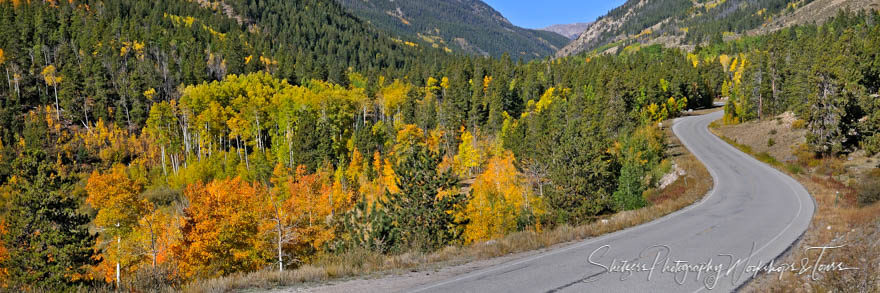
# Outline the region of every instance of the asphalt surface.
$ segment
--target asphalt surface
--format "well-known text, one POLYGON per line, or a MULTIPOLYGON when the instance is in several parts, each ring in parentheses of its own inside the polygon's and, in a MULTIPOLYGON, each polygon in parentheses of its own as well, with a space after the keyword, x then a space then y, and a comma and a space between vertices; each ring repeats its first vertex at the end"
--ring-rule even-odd
POLYGON ((707 124, 722 117, 721 111, 705 115, 678 119, 672 128, 683 143, 708 169, 714 180, 714 188, 700 202, 655 221, 600 237, 590 239, 536 255, 500 264, 438 282, 407 290, 413 292, 727 292, 736 290, 753 276, 756 267, 762 267, 788 249, 807 229, 815 208, 812 198, 797 181, 737 150, 709 132, 707 124))

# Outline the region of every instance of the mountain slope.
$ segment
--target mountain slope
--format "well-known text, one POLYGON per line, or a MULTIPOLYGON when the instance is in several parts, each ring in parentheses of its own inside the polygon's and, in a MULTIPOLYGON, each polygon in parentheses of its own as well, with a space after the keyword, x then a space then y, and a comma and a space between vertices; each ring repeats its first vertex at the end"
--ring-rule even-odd
POLYGON ((807 18, 799 17, 801 21, 786 21, 781 23, 777 20, 788 19, 806 9, 825 7, 836 12, 838 8, 862 9, 876 6, 877 0, 771 0, 761 1, 739 0, 630 0, 599 19, 574 41, 557 52, 557 57, 567 56, 587 51, 596 50, 598 54, 608 50, 615 51, 625 46, 637 43, 644 44, 660 43, 669 46, 682 46, 687 47, 732 37, 749 32, 756 32, 766 27, 787 25, 817 21, 835 15, 835 13, 805 14, 807 18))
MULTIPOLYGON (((40 70, 50 65, 65 81, 58 86, 58 107, 64 110, 62 116, 78 125, 86 125, 97 120, 114 121, 133 127, 145 123, 151 103, 180 97, 179 85, 223 80, 226 75, 266 71, 295 83, 316 79, 346 84, 350 70, 367 74, 379 70, 392 77, 404 76, 403 69, 430 62, 435 63, 449 55, 433 48, 412 48, 396 42, 388 35, 375 29, 349 13, 339 4, 330 0, 252 0, 196 1, 163 0, 159 1, 84 0, 58 3, 39 1, 14 3, 0 0, 0 61, 15 83, 16 101, 5 105, 14 111, 0 113, 0 121, 22 121, 16 115, 41 104, 46 95, 46 84, 40 70), (147 89, 152 89, 151 95, 143 94, 147 89)), ((0 123, 0 141, 9 141, 14 138, 5 129, 16 129, 14 125, 0 123)))
POLYGON ((368 21, 377 27, 397 35, 403 40, 422 45, 473 54, 499 56, 508 52, 511 56, 531 59, 552 55, 571 40, 552 32, 524 29, 512 24, 498 12, 484 2, 477 0, 431 0, 409 1, 373 0, 337 0, 358 16, 368 21))
POLYGON ((541 30, 553 32, 564 36, 569 38, 573 40, 579 38, 580 34, 587 30, 592 23, 593 22, 581 22, 583 23, 561 24, 553 25, 540 29, 541 30))
POLYGON ((799 9, 774 19, 769 23, 750 32, 754 34, 766 33, 778 30, 785 27, 796 25, 814 23, 820 24, 837 14, 840 9, 869 9, 880 10, 880 0, 816 0, 799 9))

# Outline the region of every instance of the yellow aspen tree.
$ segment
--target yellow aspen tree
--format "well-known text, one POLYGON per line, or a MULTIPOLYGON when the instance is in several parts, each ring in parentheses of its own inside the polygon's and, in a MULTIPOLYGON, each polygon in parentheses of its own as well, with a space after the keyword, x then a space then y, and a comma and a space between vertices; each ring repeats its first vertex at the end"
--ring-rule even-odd
POLYGON ((363 162, 364 164, 364 158, 360 151, 356 148, 354 148, 351 157, 350 161, 346 169, 345 174, 347 179, 352 182, 357 182, 363 174, 364 170, 363 162))
POLYGON ((425 96, 426 100, 432 100, 436 98, 437 94, 437 93, 441 88, 438 84, 438 80, 433 77, 429 77, 426 82, 426 85, 424 89, 425 92, 425 96))
POLYGON ((196 184, 189 186, 184 193, 190 205, 184 209, 185 220, 181 226, 181 238, 171 247, 178 264, 178 268, 185 279, 197 277, 206 278, 217 277, 244 271, 254 271, 264 267, 273 254, 269 243, 265 240, 262 221, 267 218, 265 211, 266 197, 262 195, 266 190, 259 185, 248 183, 239 178, 224 180, 216 180, 206 185, 196 184))
POLYGON ((725 72, 728 72, 730 68, 730 64, 731 60, 730 56, 726 55, 727 54, 723 54, 719 56, 719 61, 723 68, 725 72))
POLYGON ((382 165, 381 180, 383 185, 387 191, 393 194, 401 191, 398 185, 398 180, 397 175, 393 169, 392 163, 386 158, 385 158, 382 165))
POLYGON ((424 144, 425 138, 424 131, 416 125, 412 124, 406 124, 397 132, 396 139, 397 142, 394 147, 394 153, 399 155, 405 153, 410 152, 415 144, 424 144))
POLYGON ((139 220, 138 225, 133 234, 132 244, 132 251, 138 255, 142 255, 148 258, 144 263, 149 264, 153 267, 168 262, 172 259, 170 249, 173 242, 179 235, 179 228, 181 218, 168 211, 160 209, 151 209, 152 211, 146 214, 139 220))
POLYGON ((146 200, 138 198, 143 188, 143 183, 130 179, 125 166, 119 164, 102 174, 95 171, 90 175, 86 185, 87 197, 85 202, 98 211, 93 223, 101 232, 96 242, 96 250, 101 251, 101 257, 102 261, 97 268, 107 282, 113 281, 115 277, 116 264, 119 263, 126 272, 131 272, 137 267, 142 255, 137 248, 137 238, 132 236, 139 227, 139 220, 146 214, 150 213, 151 206, 146 200))
POLYGON ((541 112, 545 109, 550 106, 555 98, 556 89, 554 87, 550 87, 552 88, 547 89, 544 94, 540 97, 539 101, 535 104, 537 114, 541 112))
POLYGON ((291 177, 287 183, 287 189, 290 198, 284 203, 284 208, 295 219, 294 228, 297 237, 291 244, 291 249, 293 254, 302 256, 311 251, 317 251, 327 242, 333 239, 334 233, 331 221, 333 206, 330 195, 333 191, 332 174, 324 170, 320 170, 314 174, 307 174, 305 166, 299 166, 296 171, 295 180, 291 177))
POLYGON ((461 142, 458 148, 458 153, 454 158, 456 168, 455 169, 460 177, 470 178, 472 175, 473 168, 479 167, 480 163, 480 152, 476 149, 473 135, 468 131, 464 131, 461 135, 461 142))
POLYGON ((466 218, 468 223, 465 229, 465 239, 468 243, 502 237, 517 230, 518 224, 518 219, 522 219, 523 213, 531 213, 534 217, 543 213, 540 200, 531 194, 529 186, 519 175, 514 164, 514 156, 509 150, 502 153, 489 159, 485 171, 477 177, 473 185, 468 203, 460 217, 466 218))
POLYGON ((691 62, 694 68, 697 68, 700 63, 699 57, 696 55, 692 53, 688 53, 687 55, 687 59, 691 62))
POLYGON ((747 62, 745 55, 741 55, 738 59, 739 63, 738 67, 735 67, 730 70, 734 71, 734 75, 733 79, 736 84, 740 84, 742 80, 747 62))
POLYGON ((56 69, 54 65, 48 65, 43 69, 41 73, 47 86, 52 86, 54 90, 56 117, 57 120, 60 120, 60 110, 59 106, 58 97, 57 85, 62 81, 62 77, 57 75, 56 69))
POLYGON ((377 94, 378 99, 381 103, 383 117, 387 120, 388 117, 392 117, 397 110, 399 110, 399 106, 405 101, 407 96, 411 89, 411 85, 396 79, 392 84, 382 87, 377 94))
POLYGON ((488 93, 488 89, 493 79, 493 77, 486 75, 488 76, 484 76, 484 77, 482 85, 484 94, 488 93))

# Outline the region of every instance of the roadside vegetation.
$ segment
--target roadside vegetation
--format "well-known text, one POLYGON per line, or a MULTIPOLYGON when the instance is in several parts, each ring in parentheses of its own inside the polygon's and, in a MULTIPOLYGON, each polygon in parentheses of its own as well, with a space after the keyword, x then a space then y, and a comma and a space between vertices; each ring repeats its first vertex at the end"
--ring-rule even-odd
POLYGON ((747 292, 789 292, 793 291, 814 292, 876 292, 880 287, 880 241, 880 203, 877 198, 880 184, 880 155, 868 156, 863 149, 846 155, 820 157, 807 149, 805 135, 807 131, 802 128, 803 121, 788 119, 790 112, 776 117, 734 125, 713 124, 712 131, 731 144, 790 175, 804 185, 816 201, 817 208, 810 226, 801 240, 795 243, 787 254, 781 256, 777 263, 800 263, 801 259, 818 260, 820 250, 806 251, 810 247, 842 247, 828 251, 822 256, 823 262, 840 262, 859 270, 819 273, 815 279, 810 274, 784 273, 781 278, 779 274, 762 274, 743 289, 747 292), (770 138, 783 136, 800 137, 800 139, 782 139, 785 143, 768 146, 762 142, 770 138), (768 154, 770 152, 778 154, 779 158, 768 154), (763 150, 757 154, 752 148, 763 150))
MULTIPOLYGON (((350 251, 340 255, 323 256, 310 264, 290 271, 280 272, 270 269, 249 273, 236 274, 226 277, 191 283, 185 290, 189 292, 224 292, 255 288, 268 289, 293 286, 304 287, 325 281, 359 277, 379 277, 383 275, 414 271, 430 271, 438 267, 459 265, 465 263, 562 245, 643 224, 677 211, 694 203, 707 194, 713 184, 711 176, 699 160, 688 151, 673 134, 670 126, 665 128, 663 132, 669 147, 665 152, 663 166, 653 177, 668 180, 661 186, 645 190, 645 198, 650 204, 643 208, 604 216, 587 224, 575 226, 565 225, 539 231, 515 232, 490 241, 483 241, 461 246, 449 246, 434 252, 410 251, 393 255, 380 255, 367 250, 350 251)), ((672 126, 670 120, 663 123, 672 126)))

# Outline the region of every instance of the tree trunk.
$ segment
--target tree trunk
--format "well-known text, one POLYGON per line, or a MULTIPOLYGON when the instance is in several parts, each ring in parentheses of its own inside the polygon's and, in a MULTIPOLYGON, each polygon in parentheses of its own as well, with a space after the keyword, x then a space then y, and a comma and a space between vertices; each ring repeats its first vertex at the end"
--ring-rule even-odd
POLYGON ((283 234, 284 230, 282 224, 280 212, 276 205, 276 218, 277 240, 277 250, 278 256, 279 272, 283 272, 284 268, 283 267, 283 254, 282 247, 284 235, 283 234))
POLYGON ((60 111, 58 99, 57 85, 58 84, 53 81, 53 85, 55 101, 56 115, 56 120, 59 121, 60 121, 60 111))
POLYGON ((236 150, 239 157, 239 161, 240 161, 244 158, 242 158, 241 149, 241 144, 240 137, 236 137, 236 150))
POLYGON ((246 164, 246 168, 249 172, 249 155, 245 144, 244 156, 246 164))
POLYGON ((163 174, 166 178, 167 176, 166 162, 165 155, 166 157, 165 147, 163 144, 161 147, 161 153, 162 158, 161 160, 162 162, 163 174))
POLYGON ((292 135, 293 135, 290 127, 290 123, 288 122, 287 128, 287 132, 285 137, 287 141, 288 146, 289 160, 288 167, 293 168, 294 168, 294 157, 293 144, 293 140, 291 139, 292 135))
MULTIPOLYGON (((778 101, 777 91, 776 84, 776 73, 774 69, 771 75, 771 83, 772 101, 771 101, 773 105, 777 105, 778 101)), ((777 107, 773 107, 774 109, 777 107)), ((774 112, 776 111, 775 109, 774 112)))

